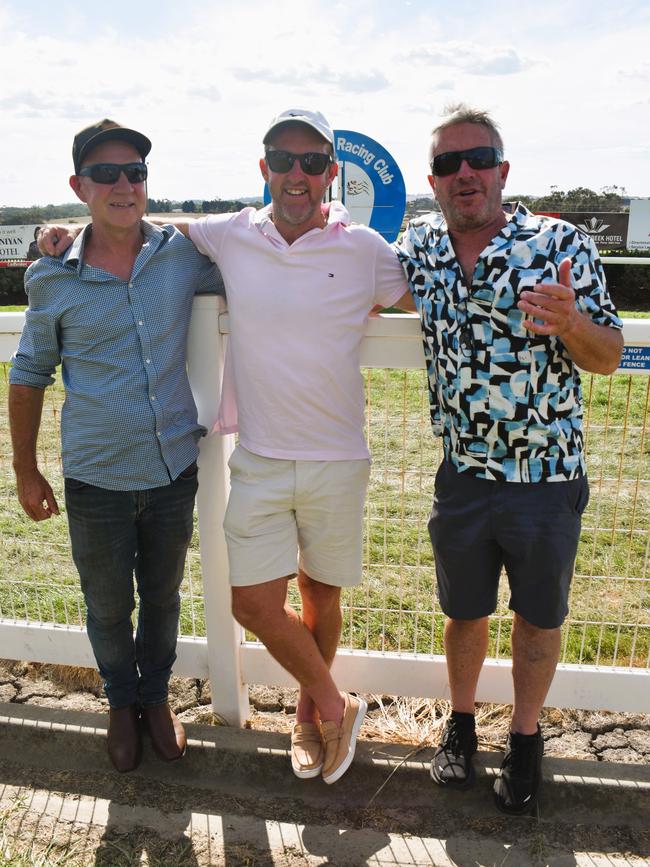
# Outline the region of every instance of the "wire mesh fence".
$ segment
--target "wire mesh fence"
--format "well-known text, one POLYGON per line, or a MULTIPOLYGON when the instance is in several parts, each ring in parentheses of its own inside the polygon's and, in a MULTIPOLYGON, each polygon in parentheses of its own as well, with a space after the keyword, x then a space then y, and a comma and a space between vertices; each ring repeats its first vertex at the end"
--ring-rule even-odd
MULTIPOLYGON (((650 669, 650 377, 618 374, 610 377, 584 375, 586 441, 591 498, 585 514, 570 602, 570 613, 563 629, 562 662, 650 669)), ((365 576, 360 586, 344 591, 342 647, 419 654, 441 653, 443 619, 435 594, 435 569, 427 529, 435 473, 440 459, 440 442, 431 436, 425 374, 420 370, 366 369, 368 441, 374 458, 365 521, 365 576)), ((34 524, 22 511, 16 497, 6 412, 8 364, 0 365, 0 474, 3 484, 0 536, 3 554, 0 566, 0 617, 74 626, 84 624, 84 605, 70 554, 65 517, 34 524)), ((62 476, 59 455, 59 418, 64 393, 59 382, 46 392, 39 444, 40 467, 51 483, 63 512, 62 476)), ((205 636, 205 608, 196 531, 188 558, 182 594, 180 635, 205 636)), ((507 581, 501 580, 498 611, 491 620, 490 657, 509 658, 510 615, 507 581)))

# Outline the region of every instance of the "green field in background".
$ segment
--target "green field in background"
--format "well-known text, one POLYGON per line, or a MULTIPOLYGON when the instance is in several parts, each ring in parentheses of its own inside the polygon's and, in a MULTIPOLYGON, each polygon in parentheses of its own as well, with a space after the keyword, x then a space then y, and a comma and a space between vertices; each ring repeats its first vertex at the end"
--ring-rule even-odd
MULTIPOLYGON (((588 376, 583 377, 591 500, 584 517, 569 618, 564 628, 563 661, 647 667, 650 656, 650 379, 645 376, 588 376)), ((430 431, 424 371, 368 370, 366 376, 368 412, 368 439, 374 459, 366 515, 365 576, 361 586, 344 592, 343 647, 441 654, 443 617, 435 601, 435 572, 426 527, 440 450, 430 431)), ((16 499, 6 420, 7 363, 0 366, 0 445, 3 498, 0 531, 4 557, 0 570, 0 615, 5 617, 75 624, 83 623, 83 602, 70 558, 65 517, 34 524, 22 511, 16 499)), ((59 380, 46 394, 39 448, 41 467, 63 505, 58 426, 63 393, 59 380)), ((181 633, 188 635, 205 635, 205 622, 197 532, 194 533, 183 590, 181 633)), ((500 608, 491 623, 490 656, 509 656, 510 617, 507 607, 507 583, 502 581, 500 608)))

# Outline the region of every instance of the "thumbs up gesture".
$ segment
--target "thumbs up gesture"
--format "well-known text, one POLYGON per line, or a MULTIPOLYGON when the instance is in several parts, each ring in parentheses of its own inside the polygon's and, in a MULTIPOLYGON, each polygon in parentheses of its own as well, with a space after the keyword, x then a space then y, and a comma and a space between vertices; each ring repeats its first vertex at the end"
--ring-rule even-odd
POLYGON ((546 282, 537 284, 533 290, 522 291, 517 306, 527 317, 522 323, 529 331, 542 335, 555 335, 564 337, 572 331, 578 322, 580 314, 575 305, 575 292, 572 286, 570 258, 566 258, 559 264, 558 275, 558 283, 546 282))

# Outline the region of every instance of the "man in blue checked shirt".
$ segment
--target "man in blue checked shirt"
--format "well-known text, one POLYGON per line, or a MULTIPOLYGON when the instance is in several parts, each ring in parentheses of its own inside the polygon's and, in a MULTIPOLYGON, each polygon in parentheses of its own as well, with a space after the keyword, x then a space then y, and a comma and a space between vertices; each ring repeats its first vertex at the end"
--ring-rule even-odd
POLYGON ((197 478, 198 439, 206 432, 199 424, 186 373, 186 345, 193 295, 223 290, 218 270, 172 226, 156 227, 145 221, 148 137, 107 119, 81 130, 74 138, 72 188, 89 209, 93 220, 61 258, 45 256, 29 267, 25 280, 29 302, 24 329, 10 374, 9 410, 18 496, 24 511, 36 522, 60 514, 52 489, 38 468, 36 447, 45 387, 52 384, 55 368, 61 363, 66 396, 61 419, 65 495, 72 550, 86 603, 88 634, 109 702, 108 754, 117 771, 130 771, 138 765, 142 753, 141 728, 147 729, 158 756, 170 762, 185 754, 185 732, 168 704, 168 682, 175 657, 180 604, 179 591, 192 530, 197 478), (138 628, 133 636, 134 572, 139 599, 138 628))

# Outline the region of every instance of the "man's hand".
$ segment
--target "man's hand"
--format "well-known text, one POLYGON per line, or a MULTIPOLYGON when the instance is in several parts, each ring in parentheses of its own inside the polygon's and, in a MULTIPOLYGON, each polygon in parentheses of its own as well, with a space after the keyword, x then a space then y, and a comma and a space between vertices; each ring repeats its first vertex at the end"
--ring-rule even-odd
POLYGON ((570 258, 566 258, 559 264, 558 283, 538 283, 534 291, 522 291, 517 307, 530 317, 524 320, 523 324, 528 330, 541 335, 555 335, 565 339, 577 326, 581 315, 575 306, 575 292, 572 287, 570 258))
POLYGON ((16 472, 18 499, 26 514, 35 521, 41 521, 60 514, 57 502, 50 485, 37 468, 26 472, 16 472))
POLYGON ((43 255, 55 256, 59 256, 70 246, 84 227, 79 226, 71 227, 59 225, 47 225, 42 227, 38 233, 37 240, 38 248, 43 255))

